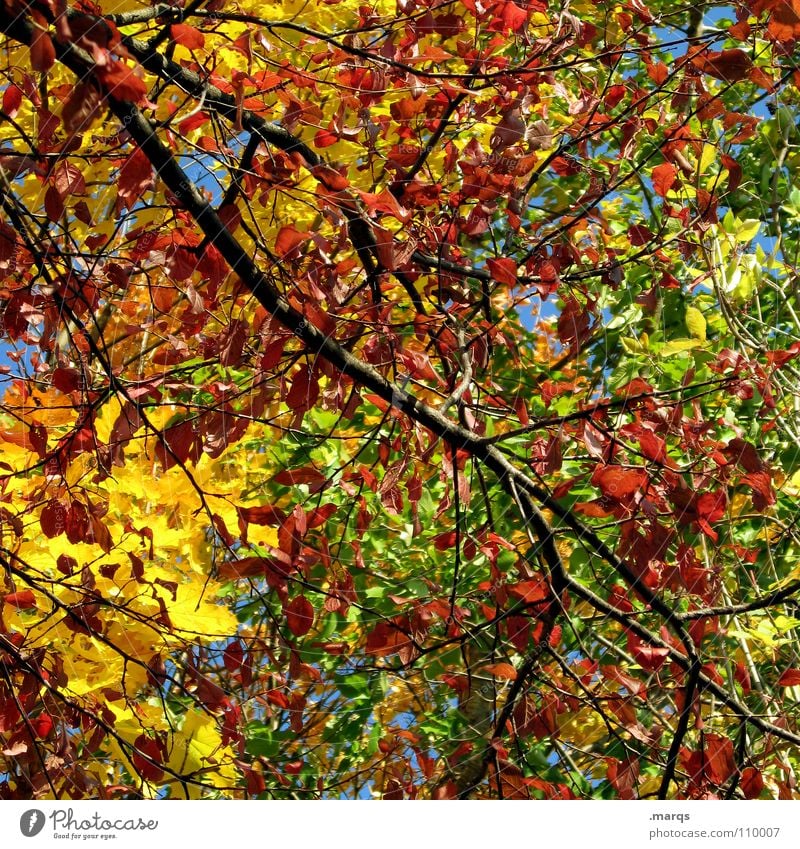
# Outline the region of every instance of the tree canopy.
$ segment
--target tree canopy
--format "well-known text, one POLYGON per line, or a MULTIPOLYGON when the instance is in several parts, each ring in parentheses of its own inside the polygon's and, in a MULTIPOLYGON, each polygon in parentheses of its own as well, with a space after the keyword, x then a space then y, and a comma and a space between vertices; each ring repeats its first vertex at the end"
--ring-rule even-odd
POLYGON ((98 0, 3 0, 0 122, 0 798, 796 798, 799 736, 800 336, 797 265, 800 248, 799 0, 677 3, 672 0, 284 0, 98 0))

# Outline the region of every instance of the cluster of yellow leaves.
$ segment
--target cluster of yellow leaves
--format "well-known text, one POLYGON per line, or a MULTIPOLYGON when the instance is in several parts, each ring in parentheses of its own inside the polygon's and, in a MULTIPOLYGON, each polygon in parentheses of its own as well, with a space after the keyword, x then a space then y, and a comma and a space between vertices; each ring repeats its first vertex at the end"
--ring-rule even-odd
MULTIPOLYGON (((179 666, 181 655, 197 646, 223 644, 237 633, 238 621, 221 597, 221 584, 211 576, 215 553, 209 511, 221 516, 229 527, 237 527, 236 497, 240 495, 242 455, 234 448, 213 459, 204 454, 188 474, 177 466, 164 472, 152 458, 152 440, 134 440, 126 453, 126 465, 113 468, 110 477, 97 476, 97 459, 91 451, 75 457, 63 476, 45 472, 38 455, 20 437, 33 422, 52 427, 71 423, 64 397, 54 390, 37 391, 24 408, 11 389, 4 400, 31 413, 16 420, 5 415, 2 420, 4 509, 21 521, 13 534, 9 524, 3 524, 4 557, 16 570, 5 575, 0 590, 0 631, 10 638, 22 635, 26 654, 42 650, 60 658, 66 682, 58 688, 68 702, 89 709, 102 704, 113 716, 114 735, 105 740, 102 751, 112 760, 98 760, 94 768, 103 773, 129 763, 131 746, 141 734, 165 733, 168 742, 167 769, 225 788, 234 785, 233 751, 222 743, 216 716, 199 701, 186 712, 174 714, 152 685, 152 670, 171 661, 179 666), (65 533, 46 537, 39 522, 42 510, 54 497, 67 505, 71 499, 102 506, 111 542, 70 541, 65 533)), ((120 408, 117 401, 108 401, 96 422, 98 442, 106 441, 120 408)), ((276 543, 273 529, 254 528, 252 537, 263 544, 276 543)), ((186 792, 197 796, 200 787, 188 783, 186 792)), ((179 685, 168 681, 167 692, 179 685)))

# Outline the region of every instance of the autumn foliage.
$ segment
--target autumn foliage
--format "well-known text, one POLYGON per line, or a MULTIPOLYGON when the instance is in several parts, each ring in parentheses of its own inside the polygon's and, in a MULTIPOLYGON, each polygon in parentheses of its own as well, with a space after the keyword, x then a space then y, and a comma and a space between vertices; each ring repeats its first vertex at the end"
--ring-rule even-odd
POLYGON ((800 5, 796 0, 708 3, 511 0, 244 0, 148 4, 145 0, 3 0, 0 145, 0 798, 796 798, 800 738, 799 567, 800 320, 798 316, 800 5))

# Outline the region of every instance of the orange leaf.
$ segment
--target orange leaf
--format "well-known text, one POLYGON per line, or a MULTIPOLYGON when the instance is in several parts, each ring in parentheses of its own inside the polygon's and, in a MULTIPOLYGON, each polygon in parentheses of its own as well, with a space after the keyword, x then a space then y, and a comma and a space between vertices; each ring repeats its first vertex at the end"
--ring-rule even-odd
POLYGON ((784 42, 790 41, 800 38, 800 0, 773 0, 767 3, 763 1, 753 5, 753 12, 762 9, 766 6, 771 8, 771 16, 767 28, 768 33, 773 40, 784 42))
POLYGON ((542 579, 532 579, 507 586, 508 595, 528 603, 535 603, 547 600, 550 596, 550 592, 546 582, 542 579))
POLYGON ((309 234, 298 231, 292 225, 288 225, 281 228, 278 234, 275 245, 275 250, 278 255, 282 257, 286 255, 292 251, 305 241, 307 240, 309 234))
POLYGON ((648 479, 647 473, 642 470, 627 469, 617 466, 599 466, 593 474, 591 480, 592 484, 599 487, 604 497, 619 502, 629 499, 640 489, 647 485, 648 479))
POLYGON ((311 172, 315 178, 321 182, 325 187, 332 191, 341 191, 349 187, 350 183, 348 179, 337 171, 329 166, 325 165, 317 165, 312 168, 311 172))
POLYGON ((647 64, 646 68, 649 77, 659 86, 663 85, 669 77, 669 67, 661 61, 655 64, 647 64))
POLYGON ((496 282, 508 285, 515 285, 517 281, 517 266, 515 262, 508 258, 491 258, 487 260, 487 265, 492 277, 496 282))
POLYGON ((662 163, 654 168, 652 174, 652 179, 655 191, 660 197, 665 197, 667 193, 674 183, 676 178, 676 169, 669 163, 662 163))
POLYGON ((482 670, 488 672, 497 678, 514 681, 517 677, 517 671, 513 665, 509 663, 501 662, 494 664, 490 664, 482 667, 482 670))
POLYGON ((203 33, 195 28, 185 24, 173 24, 170 28, 171 37, 174 42, 183 46, 190 50, 203 48, 205 41, 203 33))

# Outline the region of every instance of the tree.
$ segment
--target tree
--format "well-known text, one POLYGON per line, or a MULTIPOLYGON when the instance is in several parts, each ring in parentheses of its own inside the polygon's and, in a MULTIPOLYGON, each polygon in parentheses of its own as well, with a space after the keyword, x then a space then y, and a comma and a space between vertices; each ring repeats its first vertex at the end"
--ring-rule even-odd
POLYGON ((0 19, 5 48, 0 119, 0 249, 3 346, 0 481, 0 797, 468 798, 794 798, 798 763, 798 531, 800 389, 796 255, 800 246, 796 42, 800 37, 797 0, 697 4, 523 0, 417 0, 164 3, 6 0, 0 19))

